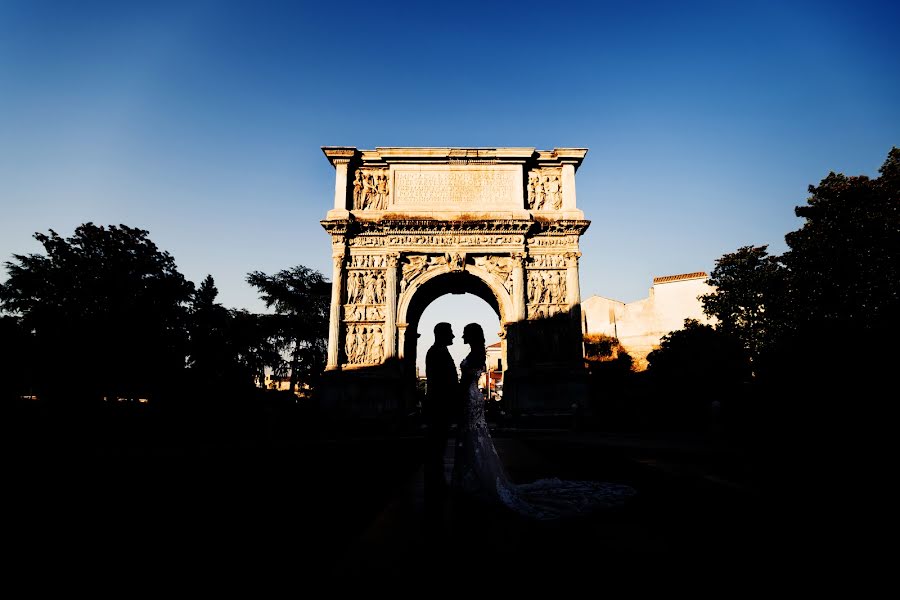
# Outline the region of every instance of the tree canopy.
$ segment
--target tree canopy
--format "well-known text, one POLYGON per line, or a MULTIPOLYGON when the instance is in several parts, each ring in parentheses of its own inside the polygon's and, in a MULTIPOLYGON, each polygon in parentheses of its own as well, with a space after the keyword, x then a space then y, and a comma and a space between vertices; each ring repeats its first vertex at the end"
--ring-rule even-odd
POLYGON ((709 281, 717 291, 702 298, 705 313, 718 319, 718 328, 738 337, 757 363, 774 367, 774 371, 815 374, 827 381, 842 375, 852 377, 887 367, 886 358, 900 331, 900 187, 900 148, 891 148, 877 178, 830 173, 816 186, 809 186, 806 205, 795 207, 796 215, 804 220, 801 228, 784 236, 789 250, 781 256, 768 256, 767 246, 746 246, 717 260, 709 281))
POLYGON ((801 229, 787 234, 785 240, 790 249, 782 256, 791 276, 791 302, 805 310, 796 312, 794 316, 799 322, 819 325, 844 324, 856 329, 867 330, 896 322, 900 301, 900 165, 900 149, 893 148, 880 170, 881 176, 873 180, 865 176, 850 177, 832 172, 816 186, 809 186, 807 205, 795 207, 796 214, 805 220, 801 229))
POLYGON ((713 393, 721 393, 724 385, 735 385, 747 380, 749 376, 749 364, 746 350, 737 336, 717 329, 693 319, 686 319, 683 329, 671 332, 662 338, 659 348, 649 353, 648 358, 650 375, 666 383, 674 382, 700 384, 697 388, 706 390, 713 393))
POLYGON ((277 347, 289 358, 276 370, 276 374, 289 373, 291 390, 296 390, 298 381, 312 385, 324 369, 327 346, 331 286, 321 273, 301 265, 271 275, 258 271, 247 274, 247 282, 258 289, 267 307, 275 309, 275 314, 265 317, 270 324, 277 347))
POLYGON ((158 249, 148 236, 148 231, 122 225, 105 227, 87 223, 78 227, 70 238, 64 238, 51 229, 48 234, 37 233, 33 236, 44 246, 45 254, 15 255, 6 265, 10 277, 0 288, 0 307, 19 316, 24 328, 33 334, 41 372, 37 374, 42 392, 51 396, 98 399, 104 396, 151 394, 174 379, 184 366, 187 309, 194 286, 178 272, 171 254, 158 249))
POLYGON ((774 342, 784 324, 780 319, 783 301, 785 271, 779 257, 769 255, 765 246, 746 246, 719 258, 707 282, 715 288, 715 292, 701 296, 701 302, 706 315, 717 320, 716 328, 740 341, 751 359, 757 359, 774 342))

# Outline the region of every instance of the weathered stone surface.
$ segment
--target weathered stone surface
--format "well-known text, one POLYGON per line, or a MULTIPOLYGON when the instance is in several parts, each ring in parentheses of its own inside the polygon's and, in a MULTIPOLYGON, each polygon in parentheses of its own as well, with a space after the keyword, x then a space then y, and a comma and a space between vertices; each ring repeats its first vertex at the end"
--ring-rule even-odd
MULTIPOLYGON (((514 410, 519 396, 519 408, 558 410, 558 373, 568 373, 565 389, 579 388, 572 373, 582 367, 580 294, 578 280, 579 239, 590 224, 577 208, 574 173, 588 150, 571 148, 540 151, 533 148, 380 148, 365 151, 347 147, 324 147, 324 153, 336 168, 335 201, 322 225, 330 235, 335 261, 327 369, 390 379, 415 372, 419 320, 427 304, 445 293, 474 293, 495 309, 501 322, 501 359, 509 377, 504 396, 514 410), (516 394, 516 381, 528 381, 529 391, 516 394), (399 368, 383 368, 395 357, 400 358, 399 368), (546 391, 544 406, 539 400, 546 391)), ((567 407, 582 400, 568 396, 563 403, 567 407)))
POLYGON ((499 210, 520 210, 524 208, 522 204, 522 166, 513 165, 396 165, 391 168, 395 202, 389 206, 392 210, 413 212, 420 209, 435 211, 450 211, 475 210, 480 212, 499 210))

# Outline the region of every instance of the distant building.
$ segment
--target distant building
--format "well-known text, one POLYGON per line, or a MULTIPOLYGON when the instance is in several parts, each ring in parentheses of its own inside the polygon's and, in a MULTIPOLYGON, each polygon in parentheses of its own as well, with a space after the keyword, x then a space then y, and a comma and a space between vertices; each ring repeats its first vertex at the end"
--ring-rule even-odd
POLYGON ((714 288, 707 283, 708 275, 704 271, 685 274, 655 277, 647 299, 626 303, 594 295, 584 300, 582 304, 582 310, 586 334, 602 334, 617 338, 622 346, 634 360, 635 368, 642 371, 647 368, 647 355, 653 350, 658 348, 661 338, 670 332, 682 329, 686 318, 695 319, 702 323, 710 324, 714 322, 703 314, 699 296, 713 292, 714 288))
POLYGON ((486 347, 486 367, 491 370, 502 371, 504 367, 502 363, 502 354, 501 343, 499 341, 486 347))
POLYGON ((498 400, 502 397, 503 379, 502 347, 500 341, 486 347, 486 370, 479 382, 480 387, 486 391, 487 400, 498 400))
MULTIPOLYGON (((262 385, 259 385, 259 381, 257 377, 257 386, 270 390, 283 391, 290 391, 290 376, 275 376, 270 373, 266 373, 265 380, 262 385)), ((304 397, 308 392, 310 388, 309 385, 298 382, 297 387, 294 393, 299 397, 304 397)))

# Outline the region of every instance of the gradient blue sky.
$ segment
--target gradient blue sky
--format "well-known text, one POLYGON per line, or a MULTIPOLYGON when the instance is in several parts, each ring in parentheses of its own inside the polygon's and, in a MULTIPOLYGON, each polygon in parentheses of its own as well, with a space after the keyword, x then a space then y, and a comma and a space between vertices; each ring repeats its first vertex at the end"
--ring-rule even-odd
MULTIPOLYGON (((67 236, 82 222, 142 226, 191 281, 213 274, 225 306, 262 310, 262 304, 243 278, 251 270, 272 272, 300 263, 330 275, 330 241, 318 223, 331 206, 334 171, 320 151, 322 145, 379 146, 483 146, 586 147, 591 149, 577 176, 579 206, 593 223, 582 240, 581 291, 629 302, 645 297, 654 276, 712 269, 715 259, 746 244, 769 244, 773 254, 784 251, 783 235, 801 225, 792 210, 829 171, 875 175, 892 145, 900 145, 900 53, 897 49, 900 4, 893 2, 513 2, 394 3, 244 1, 58 2, 0 0, 0 260, 41 249, 31 234, 52 228, 67 236)), ((497 320, 482 301, 466 296, 438 300, 425 314, 459 315, 457 328, 485 313, 487 333, 497 320)))

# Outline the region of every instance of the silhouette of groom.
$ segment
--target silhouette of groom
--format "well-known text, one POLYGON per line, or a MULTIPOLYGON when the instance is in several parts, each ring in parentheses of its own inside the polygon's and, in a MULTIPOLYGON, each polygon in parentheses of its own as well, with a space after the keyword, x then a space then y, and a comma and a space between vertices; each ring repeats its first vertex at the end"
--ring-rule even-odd
POLYGON ((449 438, 450 425, 458 419, 460 402, 456 367, 448 349, 455 338, 450 323, 442 322, 435 325, 434 330, 435 341, 426 354, 426 367, 427 389, 423 410, 426 426, 424 469, 426 498, 444 495, 448 488, 444 473, 443 459, 449 438))

